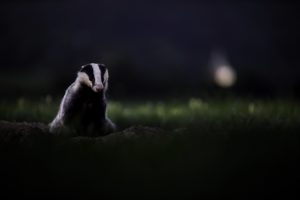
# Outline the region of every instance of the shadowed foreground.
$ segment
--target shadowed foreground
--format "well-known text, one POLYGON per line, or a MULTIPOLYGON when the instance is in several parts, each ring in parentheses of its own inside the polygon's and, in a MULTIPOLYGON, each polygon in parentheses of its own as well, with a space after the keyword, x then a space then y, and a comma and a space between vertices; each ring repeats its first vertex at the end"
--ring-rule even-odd
POLYGON ((291 133, 288 140, 286 135, 275 133, 269 138, 262 136, 260 132, 245 133, 245 135, 220 133, 210 135, 183 131, 169 132, 156 128, 137 126, 103 137, 94 138, 82 137, 63 137, 50 135, 45 129, 45 125, 37 123, 21 123, 15 124, 1 121, 1 173, 2 195, 53 197, 65 196, 70 197, 82 196, 115 197, 134 196, 150 198, 161 196, 177 196, 190 197, 201 194, 204 192, 214 196, 221 196, 228 195, 241 196, 258 192, 266 194, 282 192, 297 192, 299 184, 299 135, 291 133))
POLYGON ((281 102, 245 102, 241 101, 231 102, 204 102, 196 100, 191 100, 186 104, 167 104, 162 103, 132 104, 125 105, 116 103, 111 105, 110 116, 124 129, 120 131, 104 137, 75 137, 57 136, 49 134, 45 122, 51 118, 50 106, 23 101, 15 106, 2 106, 0 114, 5 121, 0 121, 0 158, 1 168, 0 173, 1 195, 18 196, 60 197, 87 197, 91 196, 120 198, 128 196, 136 196, 151 199, 159 196, 180 197, 192 197, 206 193, 216 197, 233 196, 246 197, 250 194, 268 195, 274 193, 282 193, 286 195, 298 194, 300 175, 299 171, 300 149, 300 128, 299 107, 297 103, 281 102), (29 121, 40 121, 44 123, 7 122, 17 118, 29 121), (131 124, 142 124, 136 127, 131 124))

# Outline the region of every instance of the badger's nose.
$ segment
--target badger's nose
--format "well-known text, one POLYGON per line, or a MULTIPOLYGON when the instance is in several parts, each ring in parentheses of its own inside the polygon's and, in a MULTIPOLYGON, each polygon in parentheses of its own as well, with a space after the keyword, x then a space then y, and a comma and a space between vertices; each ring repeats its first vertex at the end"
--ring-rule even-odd
POLYGON ((103 85, 102 84, 100 85, 96 85, 93 87, 95 92, 99 92, 103 89, 103 85))

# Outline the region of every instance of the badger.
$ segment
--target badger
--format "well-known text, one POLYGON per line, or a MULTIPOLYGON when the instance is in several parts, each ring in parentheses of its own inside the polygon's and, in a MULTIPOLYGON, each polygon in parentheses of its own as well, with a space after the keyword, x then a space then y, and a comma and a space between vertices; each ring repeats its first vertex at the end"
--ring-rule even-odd
POLYGON ((61 102, 57 115, 49 125, 49 129, 51 133, 66 133, 89 136, 95 136, 106 135, 116 130, 116 125, 108 118, 106 110, 107 104, 106 94, 108 87, 108 79, 109 77, 108 70, 104 64, 91 63, 82 66, 80 70, 78 71, 76 80, 68 87, 61 102))

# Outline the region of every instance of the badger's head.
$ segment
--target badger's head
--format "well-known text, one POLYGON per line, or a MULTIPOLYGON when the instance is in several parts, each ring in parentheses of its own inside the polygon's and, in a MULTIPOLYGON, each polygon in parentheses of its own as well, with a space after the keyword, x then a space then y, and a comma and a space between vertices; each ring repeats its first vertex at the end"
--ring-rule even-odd
POLYGON ((78 73, 77 80, 76 80, 79 84, 87 86, 97 93, 97 92, 106 91, 108 87, 108 71, 104 64, 92 63, 84 65, 83 65, 78 73))

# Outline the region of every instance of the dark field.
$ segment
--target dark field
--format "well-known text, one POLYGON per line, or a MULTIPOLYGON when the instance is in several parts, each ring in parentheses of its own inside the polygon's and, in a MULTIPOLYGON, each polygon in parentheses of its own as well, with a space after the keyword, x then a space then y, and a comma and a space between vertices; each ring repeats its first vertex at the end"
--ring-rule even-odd
POLYGON ((230 98, 222 100, 209 99, 167 100, 162 102, 144 101, 111 101, 109 105, 109 116, 119 127, 119 132, 103 137, 96 138, 55 136, 48 134, 46 124, 50 122, 54 116, 58 106, 58 102, 48 98, 32 101, 25 99, 20 99, 14 102, 0 102, 0 140, 1 185, 2 195, 31 195, 45 197, 61 197, 59 196, 74 197, 82 196, 115 197, 135 196, 151 199, 161 196, 188 198, 205 193, 219 197, 230 196, 247 197, 251 194, 256 194, 270 195, 274 193, 282 193, 286 195, 297 194, 299 187, 300 175, 299 171, 300 147, 300 103, 290 100, 255 100, 230 98))

